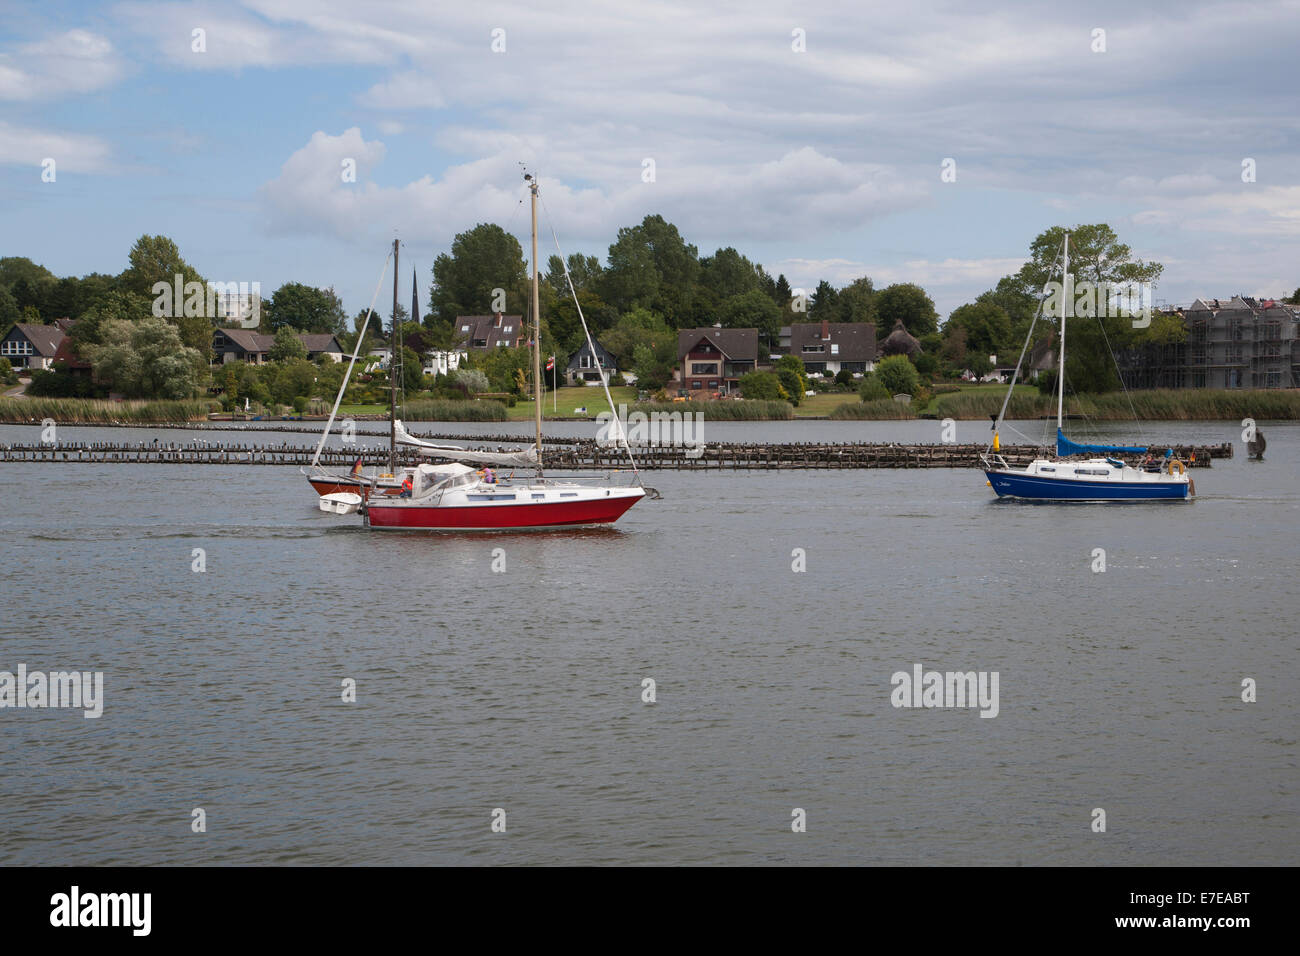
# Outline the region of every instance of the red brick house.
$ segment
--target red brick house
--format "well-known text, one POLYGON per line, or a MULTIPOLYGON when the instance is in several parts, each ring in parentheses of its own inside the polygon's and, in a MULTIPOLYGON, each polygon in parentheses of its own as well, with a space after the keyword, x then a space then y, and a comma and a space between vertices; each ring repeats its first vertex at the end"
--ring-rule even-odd
POLYGON ((692 392, 701 391, 713 394, 726 395, 738 392, 740 377, 756 370, 758 350, 758 330, 753 328, 739 329, 709 328, 681 329, 678 334, 678 360, 680 364, 680 387, 692 392))

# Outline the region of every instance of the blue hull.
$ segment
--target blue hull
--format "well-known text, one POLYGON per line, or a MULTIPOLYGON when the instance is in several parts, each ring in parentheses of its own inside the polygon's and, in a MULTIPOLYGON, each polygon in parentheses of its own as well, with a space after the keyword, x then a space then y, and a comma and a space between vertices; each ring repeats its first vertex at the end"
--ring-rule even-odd
POLYGON ((997 496, 1044 500, 1075 501, 1145 500, 1182 500, 1188 497, 1189 487, 1187 483, 1160 483, 1094 482, 1085 480, 1052 478, 994 471, 985 472, 997 496))

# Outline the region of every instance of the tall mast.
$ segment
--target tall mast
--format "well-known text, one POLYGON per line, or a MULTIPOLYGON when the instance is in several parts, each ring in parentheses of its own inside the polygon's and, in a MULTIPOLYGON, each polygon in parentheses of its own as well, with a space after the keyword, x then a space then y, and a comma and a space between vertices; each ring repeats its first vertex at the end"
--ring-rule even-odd
POLYGON ((1063 417, 1063 399, 1065 376, 1065 334, 1066 316, 1070 310, 1070 306, 1072 299, 1072 291, 1069 276, 1068 231, 1065 235, 1063 250, 1062 305, 1060 324, 1060 357, 1058 371, 1058 430, 1062 429, 1063 417))
POLYGON ((540 331, 538 240, 537 217, 538 183, 530 174, 525 174, 525 178, 529 183, 531 198, 531 228, 533 273, 531 291, 533 320, 533 371, 537 467, 536 471, 539 478, 543 476, 542 463, 542 408, 540 356, 540 331))
POLYGON ((396 379, 400 346, 397 309, 398 309, 398 270, 399 240, 395 238, 393 242, 394 271, 393 294, 392 325, 390 340, 390 442, 389 469, 390 473, 396 474, 396 416, 397 408, 396 397, 397 383, 396 379))

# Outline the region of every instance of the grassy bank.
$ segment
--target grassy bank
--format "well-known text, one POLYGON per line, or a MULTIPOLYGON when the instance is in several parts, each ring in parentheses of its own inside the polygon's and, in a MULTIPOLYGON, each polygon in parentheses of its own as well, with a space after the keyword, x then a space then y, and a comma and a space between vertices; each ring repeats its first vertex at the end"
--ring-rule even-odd
POLYGON ((13 423, 27 423, 49 419, 62 423, 93 422, 130 422, 147 423, 188 421, 205 419, 212 404, 206 400, 155 401, 115 401, 80 399, 24 397, 20 398, 0 398, 0 422, 13 423))

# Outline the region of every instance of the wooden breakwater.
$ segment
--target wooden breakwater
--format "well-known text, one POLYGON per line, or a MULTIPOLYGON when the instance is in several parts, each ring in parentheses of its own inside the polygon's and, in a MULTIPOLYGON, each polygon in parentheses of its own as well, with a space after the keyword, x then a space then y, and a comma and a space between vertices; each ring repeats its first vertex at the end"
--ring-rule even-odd
MULTIPOLYGON (((649 470, 728 470, 960 468, 979 467, 986 446, 967 444, 829 443, 722 443, 696 448, 680 446, 632 447, 638 468, 649 470)), ((158 441, 143 443, 104 442, 0 445, 0 462, 163 464, 269 465, 308 466, 312 461, 316 445, 229 443, 208 442, 168 443, 158 441)), ((546 448, 545 461, 550 468, 615 470, 628 468, 626 453, 620 448, 600 446, 593 440, 546 448)), ((349 468, 359 459, 367 466, 387 464, 388 444, 325 448, 319 463, 328 468, 349 468)), ((1174 455, 1192 467, 1209 467, 1213 458, 1232 458, 1232 444, 1174 447, 1174 455)), ((1011 465, 1024 465, 1038 457, 1051 457, 1055 449, 1049 446, 1005 445, 999 454, 1011 465)), ((520 448, 517 439, 509 446, 462 438, 467 450, 516 452, 520 448)), ((401 464, 429 460, 405 448, 398 453, 401 464)), ((1115 455, 1135 464, 1143 455, 1115 455)))

